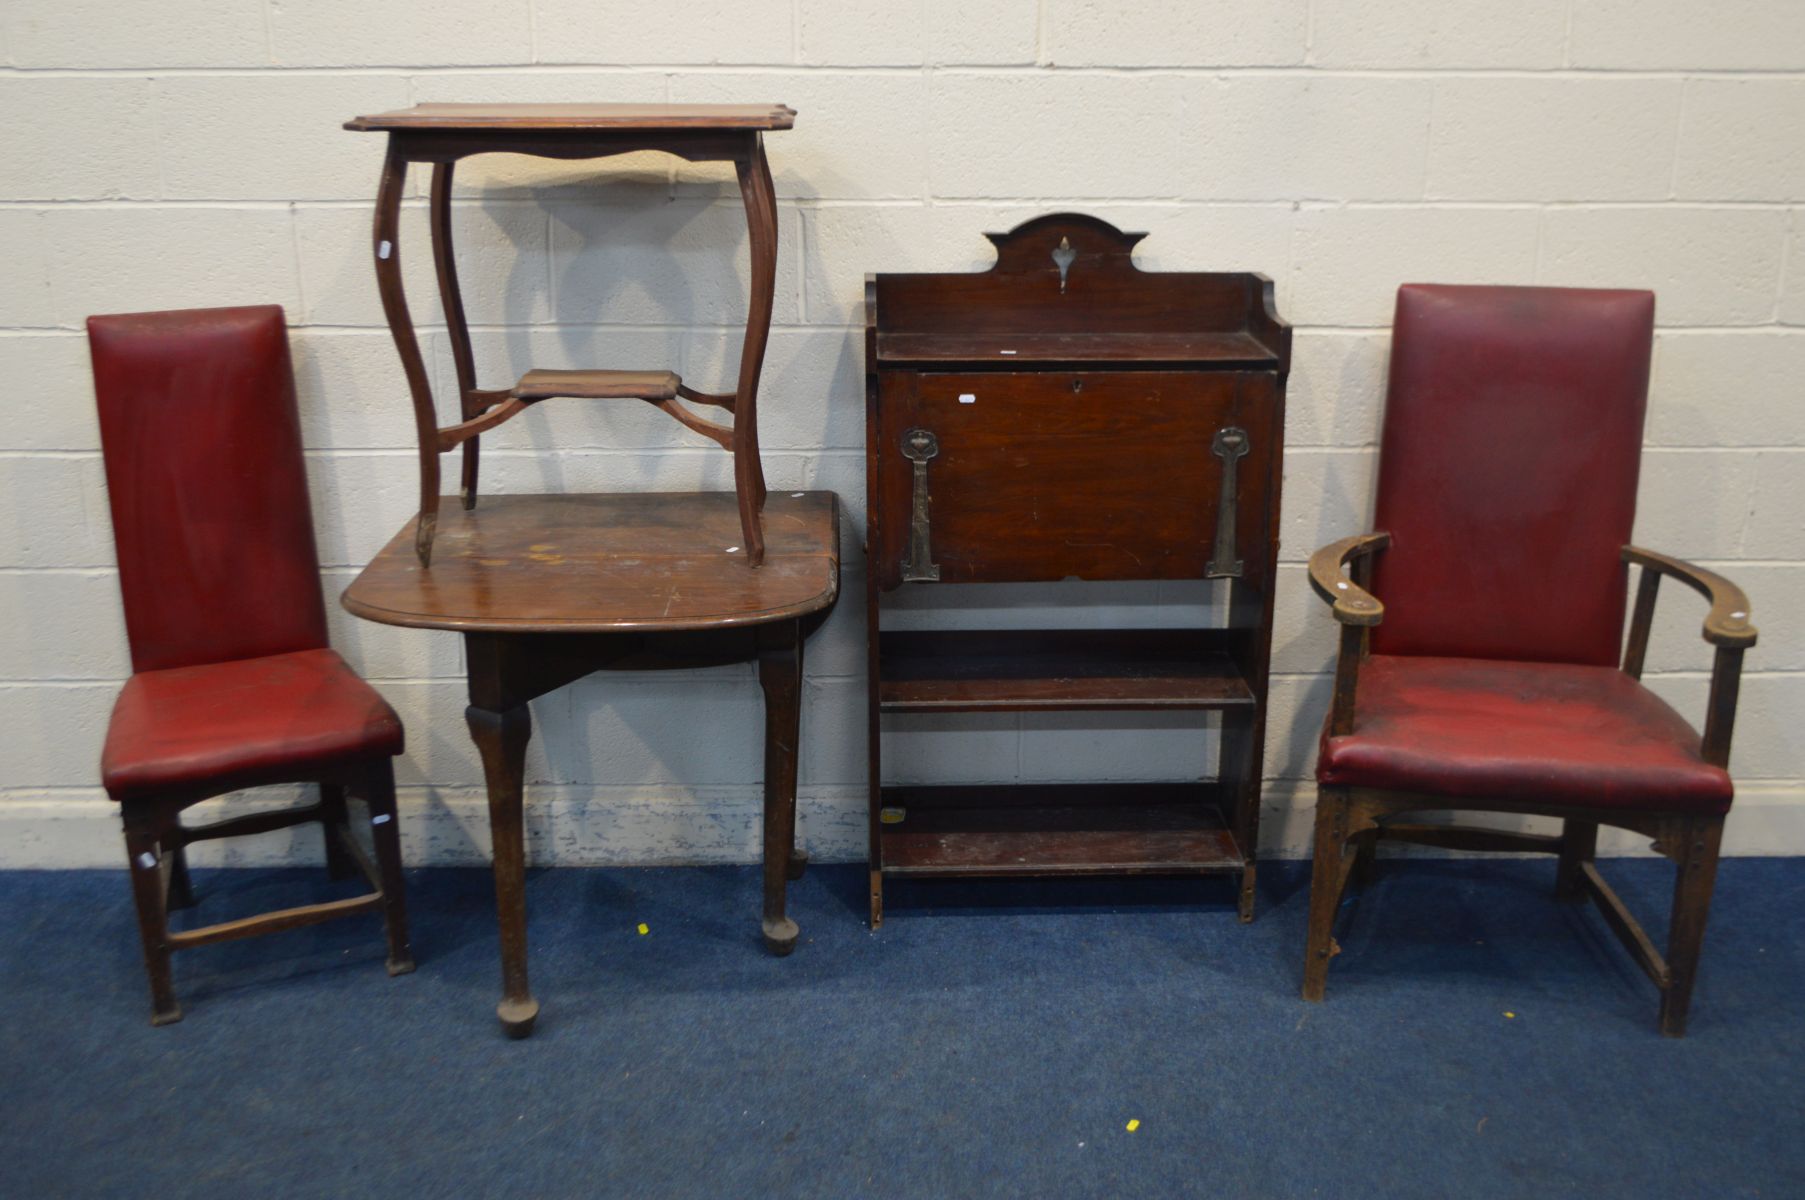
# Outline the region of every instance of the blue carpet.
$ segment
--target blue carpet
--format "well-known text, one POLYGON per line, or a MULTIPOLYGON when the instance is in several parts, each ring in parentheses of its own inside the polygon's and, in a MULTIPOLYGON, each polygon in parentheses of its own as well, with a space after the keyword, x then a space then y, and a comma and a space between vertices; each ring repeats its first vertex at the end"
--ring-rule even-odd
MULTIPOLYGON (((1 873, 0 1196, 653 1196, 1794 1197, 1805 1195, 1805 859, 1724 862, 1689 1039, 1666 1041, 1655 1032, 1656 995, 1593 912, 1550 900, 1551 862, 1390 861, 1352 911, 1324 1006, 1297 999, 1307 892, 1301 863, 1267 867, 1259 922, 1239 926, 1226 882, 1098 881, 893 886, 890 920, 877 936, 863 928, 863 868, 817 867, 791 891, 804 942, 788 961, 759 950, 753 869, 545 870, 529 876, 533 979, 545 1011, 531 1041, 507 1042, 493 1019, 499 976, 489 880, 484 871, 426 870, 409 874, 418 973, 389 980, 374 917, 177 955, 183 1023, 153 1029, 123 873, 1 873)), ((341 893, 318 872, 197 872, 201 920, 341 893)), ((1663 862, 1607 862, 1605 872, 1662 938, 1671 871, 1663 862)))

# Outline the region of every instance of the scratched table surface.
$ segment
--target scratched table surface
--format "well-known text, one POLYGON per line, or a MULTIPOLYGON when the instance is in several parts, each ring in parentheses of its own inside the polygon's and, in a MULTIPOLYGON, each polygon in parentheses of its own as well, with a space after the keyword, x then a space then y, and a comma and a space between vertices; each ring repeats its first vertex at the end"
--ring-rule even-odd
POLYGON ((414 551, 414 520, 402 528, 344 593, 343 603, 356 616, 391 625, 466 631, 575 632, 725 628, 805 616, 832 606, 838 590, 838 501, 832 492, 772 493, 762 510, 767 559, 758 569, 748 566, 733 492, 487 496, 471 511, 446 503, 431 567, 422 567, 414 551))

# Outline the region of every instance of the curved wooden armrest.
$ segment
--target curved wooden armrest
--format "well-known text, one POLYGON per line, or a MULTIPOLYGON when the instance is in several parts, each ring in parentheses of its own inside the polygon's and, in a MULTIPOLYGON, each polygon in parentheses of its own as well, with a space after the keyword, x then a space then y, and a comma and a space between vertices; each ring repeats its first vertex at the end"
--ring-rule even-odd
MULTIPOLYGON (((1312 588, 1332 606, 1332 613, 1341 626, 1328 733, 1336 737, 1353 731, 1355 697, 1360 663, 1366 652, 1368 630, 1382 622, 1384 607, 1362 586, 1342 573, 1348 563, 1387 548, 1392 540, 1388 532, 1375 532, 1342 539, 1316 550, 1308 563, 1312 588)), ((1363 561, 1357 569, 1363 569, 1359 578, 1366 579, 1363 561)))
POLYGON ((1622 561, 1675 578, 1709 599, 1712 604, 1703 624, 1703 639, 1716 646, 1746 648, 1756 643, 1758 630, 1749 622, 1751 607, 1745 593, 1738 586, 1721 576, 1678 559, 1634 546, 1624 546, 1621 552, 1622 561))
POLYGON ((1383 619, 1383 605, 1361 586, 1344 576, 1343 568, 1350 560, 1385 549, 1391 543, 1388 532, 1375 532, 1342 539, 1321 548, 1309 559, 1309 573, 1313 588, 1324 600, 1330 602, 1335 619, 1344 625, 1377 626, 1383 619))
POLYGON ((1623 668, 1630 677, 1640 679, 1652 621, 1659 580, 1664 575, 1671 576, 1709 598, 1712 604, 1703 626, 1703 638, 1716 647, 1700 755, 1708 762, 1727 768, 1738 697, 1743 652, 1757 640, 1757 629, 1749 623, 1750 605, 1743 591, 1725 578, 1672 557, 1626 545, 1621 552, 1621 561, 1645 568, 1639 585, 1623 668))

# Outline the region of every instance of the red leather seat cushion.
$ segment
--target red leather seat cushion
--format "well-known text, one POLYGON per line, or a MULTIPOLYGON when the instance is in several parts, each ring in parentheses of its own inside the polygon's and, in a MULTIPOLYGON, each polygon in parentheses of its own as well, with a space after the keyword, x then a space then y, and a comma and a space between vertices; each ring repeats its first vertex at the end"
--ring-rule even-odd
POLYGON ((1318 783, 1472 798, 1540 800, 1559 805, 1722 813, 1729 808, 1734 790, 1728 773, 1700 758, 1698 734, 1672 707, 1614 667, 1433 657, 1374 655, 1363 663, 1358 681, 1354 732, 1344 736, 1322 736, 1317 767, 1318 783))
POLYGON ((128 679, 114 708, 102 757, 103 783, 114 799, 121 800, 174 788, 306 777, 310 769, 350 758, 399 755, 404 745, 401 722, 386 701, 329 648, 139 673, 128 679))

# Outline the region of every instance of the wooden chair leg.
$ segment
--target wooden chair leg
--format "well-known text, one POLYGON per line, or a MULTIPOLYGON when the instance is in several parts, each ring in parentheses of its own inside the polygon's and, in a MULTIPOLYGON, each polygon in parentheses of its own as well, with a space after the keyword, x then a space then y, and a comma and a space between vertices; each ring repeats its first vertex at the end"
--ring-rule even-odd
POLYGON ((1376 849, 1378 841, 1379 829, 1375 828, 1364 832, 1355 839, 1356 854, 1352 869, 1352 881, 1362 889, 1371 884, 1376 873, 1376 849))
POLYGON ((1660 1026, 1663 1035, 1676 1038, 1684 1035, 1715 880, 1723 828, 1722 816, 1695 819, 1686 824, 1678 858, 1678 872, 1673 903, 1667 959, 1670 979, 1662 994, 1660 1026))
POLYGON ((786 915, 786 887, 791 876, 791 855, 794 842, 802 664, 802 640, 797 622, 789 622, 762 634, 758 661, 760 682, 764 693, 766 725, 764 776, 764 889, 762 930, 765 946, 773 955, 786 956, 794 951, 799 935, 797 924, 786 915))
POLYGON ((164 849, 170 864, 169 882, 166 894, 166 910, 178 910, 193 907, 195 903, 192 881, 189 873, 184 844, 176 842, 164 849))
POLYGON ((131 880, 141 939, 153 1002, 152 1024, 161 1026, 179 1021, 183 1015, 173 990, 171 952, 167 939, 167 913, 162 876, 157 848, 159 839, 148 815, 128 810, 125 817, 125 837, 131 880))
POLYGON ((1348 799, 1340 791, 1319 789, 1314 842, 1314 862, 1311 886, 1303 993, 1305 1000, 1320 1001, 1324 998, 1329 961, 1334 951, 1333 930, 1343 885, 1348 821, 1348 799))
POLYGON ((348 815, 344 788, 336 783, 321 783, 319 787, 321 810, 320 824, 323 832, 328 873, 333 880, 347 878, 356 873, 356 864, 340 841, 338 830, 347 829, 348 815))
POLYGON ((1559 900, 1573 902, 1583 901, 1587 894, 1582 880, 1581 869, 1583 864, 1595 860, 1597 823, 1568 818, 1563 823, 1557 871, 1556 896, 1559 900))
POLYGON ((385 758, 369 768, 365 794, 370 814, 372 837, 383 896, 388 952, 387 969, 391 977, 411 972, 415 969, 409 937, 402 858, 391 760, 385 758))

